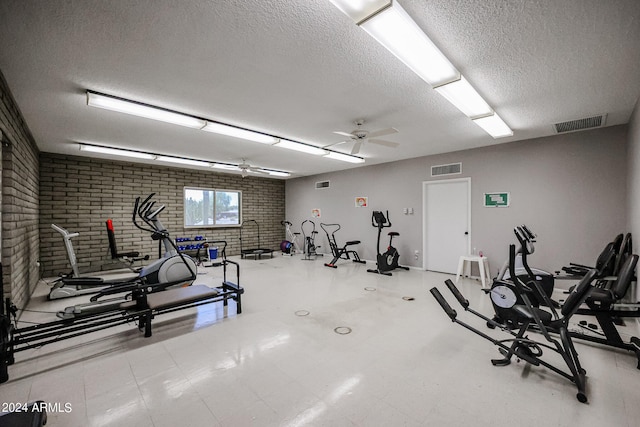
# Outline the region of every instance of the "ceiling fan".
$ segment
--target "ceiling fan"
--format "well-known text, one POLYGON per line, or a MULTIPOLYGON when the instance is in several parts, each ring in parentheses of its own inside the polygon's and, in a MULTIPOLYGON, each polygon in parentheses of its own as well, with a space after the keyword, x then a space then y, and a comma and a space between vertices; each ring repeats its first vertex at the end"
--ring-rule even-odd
POLYGON ((246 159, 242 159, 242 162, 236 166, 237 165, 225 164, 221 164, 216 167, 223 169, 236 171, 240 171, 242 178, 247 177, 250 173, 261 174, 269 174, 260 168, 252 166, 246 162, 246 159))
POLYGON ((361 128, 364 123, 364 120, 358 120, 354 122, 358 128, 349 133, 338 131, 334 131, 333 133, 351 138, 350 139, 325 146, 325 148, 354 141, 355 143, 352 148, 351 152, 352 156, 358 153, 364 143, 368 142, 392 148, 399 146, 399 143, 378 139, 377 137, 396 133, 399 131, 394 128, 388 128, 370 132, 367 130, 361 128))

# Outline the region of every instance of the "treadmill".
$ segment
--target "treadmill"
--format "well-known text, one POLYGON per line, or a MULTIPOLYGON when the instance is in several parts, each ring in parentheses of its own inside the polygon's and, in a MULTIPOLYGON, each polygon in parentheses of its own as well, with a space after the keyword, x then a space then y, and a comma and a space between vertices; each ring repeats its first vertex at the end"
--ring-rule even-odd
MULTIPOLYGON (((57 280, 50 292, 48 298, 50 300, 71 297, 99 292, 104 288, 113 284, 123 282, 134 280, 139 276, 138 272, 129 268, 81 274, 78 267, 77 258, 72 243, 72 239, 80 235, 78 232, 72 233, 65 229, 55 224, 51 224, 51 228, 62 235, 66 251, 72 270, 71 274, 64 276, 57 280)), ((111 220, 107 220, 107 228, 112 258, 124 259, 130 262, 148 259, 148 256, 139 259, 139 253, 135 252, 131 252, 119 254, 115 245, 115 238, 113 234, 113 225, 111 220)))

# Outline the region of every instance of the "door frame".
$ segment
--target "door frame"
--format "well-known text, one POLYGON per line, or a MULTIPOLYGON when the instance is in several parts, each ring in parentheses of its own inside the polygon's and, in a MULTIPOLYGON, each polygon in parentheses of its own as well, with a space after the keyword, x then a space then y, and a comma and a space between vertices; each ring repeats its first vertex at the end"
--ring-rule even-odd
POLYGON ((461 182, 465 182, 467 185, 468 194, 467 205, 468 205, 467 220, 468 242, 467 240, 467 253, 471 254, 471 239, 472 235, 471 224, 471 177, 467 177, 463 178, 441 179, 437 180, 423 181, 422 191, 423 201, 422 205, 423 211, 423 217, 422 221, 423 229, 423 262, 422 260, 423 270, 427 270, 427 219, 427 202, 426 191, 428 185, 437 184, 445 184, 461 182))

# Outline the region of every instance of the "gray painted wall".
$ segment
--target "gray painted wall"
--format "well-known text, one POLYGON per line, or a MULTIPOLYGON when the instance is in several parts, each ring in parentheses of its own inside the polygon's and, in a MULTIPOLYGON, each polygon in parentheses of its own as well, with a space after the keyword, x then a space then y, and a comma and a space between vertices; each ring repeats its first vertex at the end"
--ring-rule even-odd
MULTIPOLYGON (((422 182, 430 180, 430 166, 462 161, 463 173, 452 177, 470 177, 472 194, 472 245, 490 258, 492 276, 508 256, 508 245, 515 241, 512 228, 526 222, 539 236, 532 265, 552 271, 571 261, 591 265, 606 243, 618 233, 626 231, 626 154, 627 126, 623 125, 419 158, 290 180, 286 184, 286 214, 297 232, 303 219, 311 219, 311 209, 320 208, 322 217, 315 222, 339 222, 342 226, 337 242, 356 239, 363 241, 357 248, 363 259, 374 260, 376 231, 370 224, 371 210, 389 210, 394 230, 401 234, 396 244, 403 264, 422 268, 422 182), (483 208, 483 193, 497 191, 511 193, 511 206, 507 208, 483 208), (356 208, 354 199, 358 196, 368 197, 368 208, 356 208), (315 181, 330 180, 331 188, 314 190, 315 181), (414 215, 403 215, 403 208, 413 208, 414 215), (417 261, 414 256, 416 250, 420 252, 417 261)), ((319 229, 324 251, 329 249, 323 234, 319 229)))
POLYGON ((640 99, 639 99, 631 116, 629 124, 628 145, 628 186, 627 190, 628 196, 628 227, 633 234, 637 236, 640 235, 640 99))
MULTIPOLYGON (((640 230, 640 98, 636 104, 631 116, 629 124, 628 145, 628 167, 627 190, 628 203, 627 222, 627 226, 634 236, 639 236, 640 230)), ((636 287, 636 292, 635 301, 640 301, 640 288, 636 287)), ((635 253, 639 253, 636 242, 635 253)))

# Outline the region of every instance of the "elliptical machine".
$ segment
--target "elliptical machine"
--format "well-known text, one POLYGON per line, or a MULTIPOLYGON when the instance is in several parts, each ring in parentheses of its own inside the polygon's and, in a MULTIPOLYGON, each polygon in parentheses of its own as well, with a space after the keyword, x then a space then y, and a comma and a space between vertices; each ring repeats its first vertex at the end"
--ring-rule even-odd
POLYGON ((377 242, 377 269, 368 269, 367 272, 391 276, 390 270, 399 269, 409 270, 409 267, 398 265, 399 254, 396 248, 392 247, 392 241, 394 237, 399 236, 399 232, 389 232, 389 244, 385 253, 380 254, 380 241, 382 229, 391 227, 392 225, 387 210, 386 217, 382 211, 373 211, 372 216, 372 225, 378 229, 377 242))

